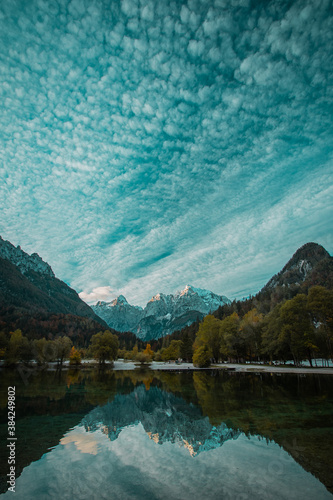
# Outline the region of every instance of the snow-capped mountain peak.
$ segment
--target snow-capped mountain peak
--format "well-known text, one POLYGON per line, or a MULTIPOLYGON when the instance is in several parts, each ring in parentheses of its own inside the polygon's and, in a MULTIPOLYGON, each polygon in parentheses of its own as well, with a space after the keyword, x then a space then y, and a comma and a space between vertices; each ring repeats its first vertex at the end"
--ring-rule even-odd
POLYGON ((179 300, 179 299, 187 297, 192 297, 196 296, 201 299, 204 304, 209 308, 209 311, 214 311, 221 305, 221 301, 224 304, 230 301, 224 296, 216 294, 208 290, 195 287, 191 285, 187 285, 182 291, 177 293, 175 297, 179 300))
POLYGON ((159 300, 163 300, 165 296, 163 293, 159 293, 155 295, 150 299, 149 303, 150 302, 159 301, 159 300))
POLYGON ((183 295, 193 292, 195 293, 197 290, 201 290, 196 288, 195 288, 191 285, 187 284, 189 285, 186 285, 184 289, 182 291, 178 292, 178 295, 182 296, 183 295))
POLYGON ((148 302, 144 309, 140 307, 130 305, 122 295, 108 304, 99 302, 93 308, 94 312, 107 322, 109 326, 119 331, 131 331, 141 338, 146 339, 158 338, 192 323, 205 315, 218 309, 218 307, 231 302, 225 296, 219 295, 207 290, 194 287, 189 284, 182 291, 168 295, 161 293, 154 295, 148 302))
POLYGON ((128 302, 126 298, 122 295, 120 295, 117 297, 112 301, 111 301, 110 305, 115 306, 119 305, 123 305, 128 304, 128 302))

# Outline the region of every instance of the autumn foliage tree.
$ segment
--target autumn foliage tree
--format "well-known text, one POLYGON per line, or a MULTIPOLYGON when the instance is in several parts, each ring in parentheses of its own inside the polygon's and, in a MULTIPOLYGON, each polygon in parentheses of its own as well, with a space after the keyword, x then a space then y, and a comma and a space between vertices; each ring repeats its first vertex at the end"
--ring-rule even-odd
POLYGON ((154 355, 154 353, 152 349, 151 350, 151 346, 150 343, 147 343, 145 350, 144 349, 143 353, 148 356, 152 359, 154 355))
POLYGON ((70 352, 69 361, 70 361, 70 365, 80 365, 81 363, 81 355, 79 351, 73 346, 70 352))

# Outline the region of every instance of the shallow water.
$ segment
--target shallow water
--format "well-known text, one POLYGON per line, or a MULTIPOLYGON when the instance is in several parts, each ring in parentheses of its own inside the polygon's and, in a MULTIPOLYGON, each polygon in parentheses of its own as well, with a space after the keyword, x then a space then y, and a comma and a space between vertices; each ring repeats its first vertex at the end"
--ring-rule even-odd
MULTIPOLYGON (((1 443, 7 439, 7 386, 15 383, 17 398, 16 431, 16 499, 160 499, 289 499, 332 498, 332 469, 331 446, 333 434, 333 402, 332 377, 320 375, 278 375, 247 373, 224 373, 215 371, 183 373, 133 371, 129 372, 65 371, 60 373, 35 371, 25 375, 25 384, 18 372, 2 371, 1 376, 1 443)), ((7 449, 1 445, 2 492, 6 492, 7 449)), ((11 498, 11 491, 1 496, 11 498)))

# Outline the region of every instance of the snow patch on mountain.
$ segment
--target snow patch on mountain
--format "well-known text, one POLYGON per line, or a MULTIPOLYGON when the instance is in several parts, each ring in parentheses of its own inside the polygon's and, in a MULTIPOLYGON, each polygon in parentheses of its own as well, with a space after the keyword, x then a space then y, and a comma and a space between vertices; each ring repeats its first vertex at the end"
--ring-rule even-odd
POLYGON ((150 299, 144 309, 138 306, 129 305, 125 297, 121 295, 109 303, 99 302, 92 307, 95 313, 101 317, 110 327, 122 332, 131 331, 139 337, 145 340, 161 337, 192 323, 198 318, 202 319, 203 316, 218 309, 218 307, 231 302, 228 298, 222 295, 216 294, 208 290, 197 288, 187 284, 184 289, 174 294, 167 295, 162 293, 158 293, 150 299))
POLYGON ((306 277, 312 269, 312 267, 311 263, 306 260, 300 260, 296 266, 301 273, 306 277))

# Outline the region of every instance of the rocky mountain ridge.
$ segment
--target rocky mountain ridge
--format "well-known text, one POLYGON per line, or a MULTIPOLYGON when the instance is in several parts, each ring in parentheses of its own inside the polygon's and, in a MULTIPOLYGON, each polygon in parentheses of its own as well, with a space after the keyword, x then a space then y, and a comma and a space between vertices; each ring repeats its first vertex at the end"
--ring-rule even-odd
MULTIPOLYGON (((311 280, 312 276, 323 264, 329 267, 332 262, 332 258, 325 248, 316 243, 310 242, 297 249, 296 251, 280 272, 273 276, 262 289, 261 292, 271 291, 279 287, 287 287, 285 288, 302 286, 307 280, 311 280)), ((326 273, 328 275, 328 267, 326 273)), ((320 283, 312 283, 315 284, 322 284, 320 283)))
POLYGON ((23 275, 30 271, 34 271, 40 274, 43 274, 52 277, 56 277, 51 267, 48 263, 44 262, 42 258, 36 253, 30 255, 23 251, 20 246, 14 247, 9 241, 5 240, 0 236, 0 256, 1 258, 9 261, 17 267, 23 275))
POLYGON ((23 251, 20 247, 16 247, 9 242, 4 240, 0 236, 0 322, 6 329, 6 325, 10 328, 21 327, 20 318, 25 317, 24 324, 29 322, 29 318, 34 318, 39 314, 63 315, 67 315, 88 318, 103 327, 107 326, 86 303, 81 300, 76 291, 56 277, 51 267, 36 253, 30 255, 23 251))
POLYGON ((92 308, 96 314, 100 316, 110 327, 118 331, 123 332, 130 331, 143 340, 148 340, 161 337, 192 323, 207 314, 216 310, 219 306, 230 303, 229 299, 224 296, 216 294, 210 291, 187 285, 182 291, 168 295, 160 293, 152 297, 145 307, 134 306, 128 303, 125 297, 121 295, 109 303, 100 301, 92 308))

